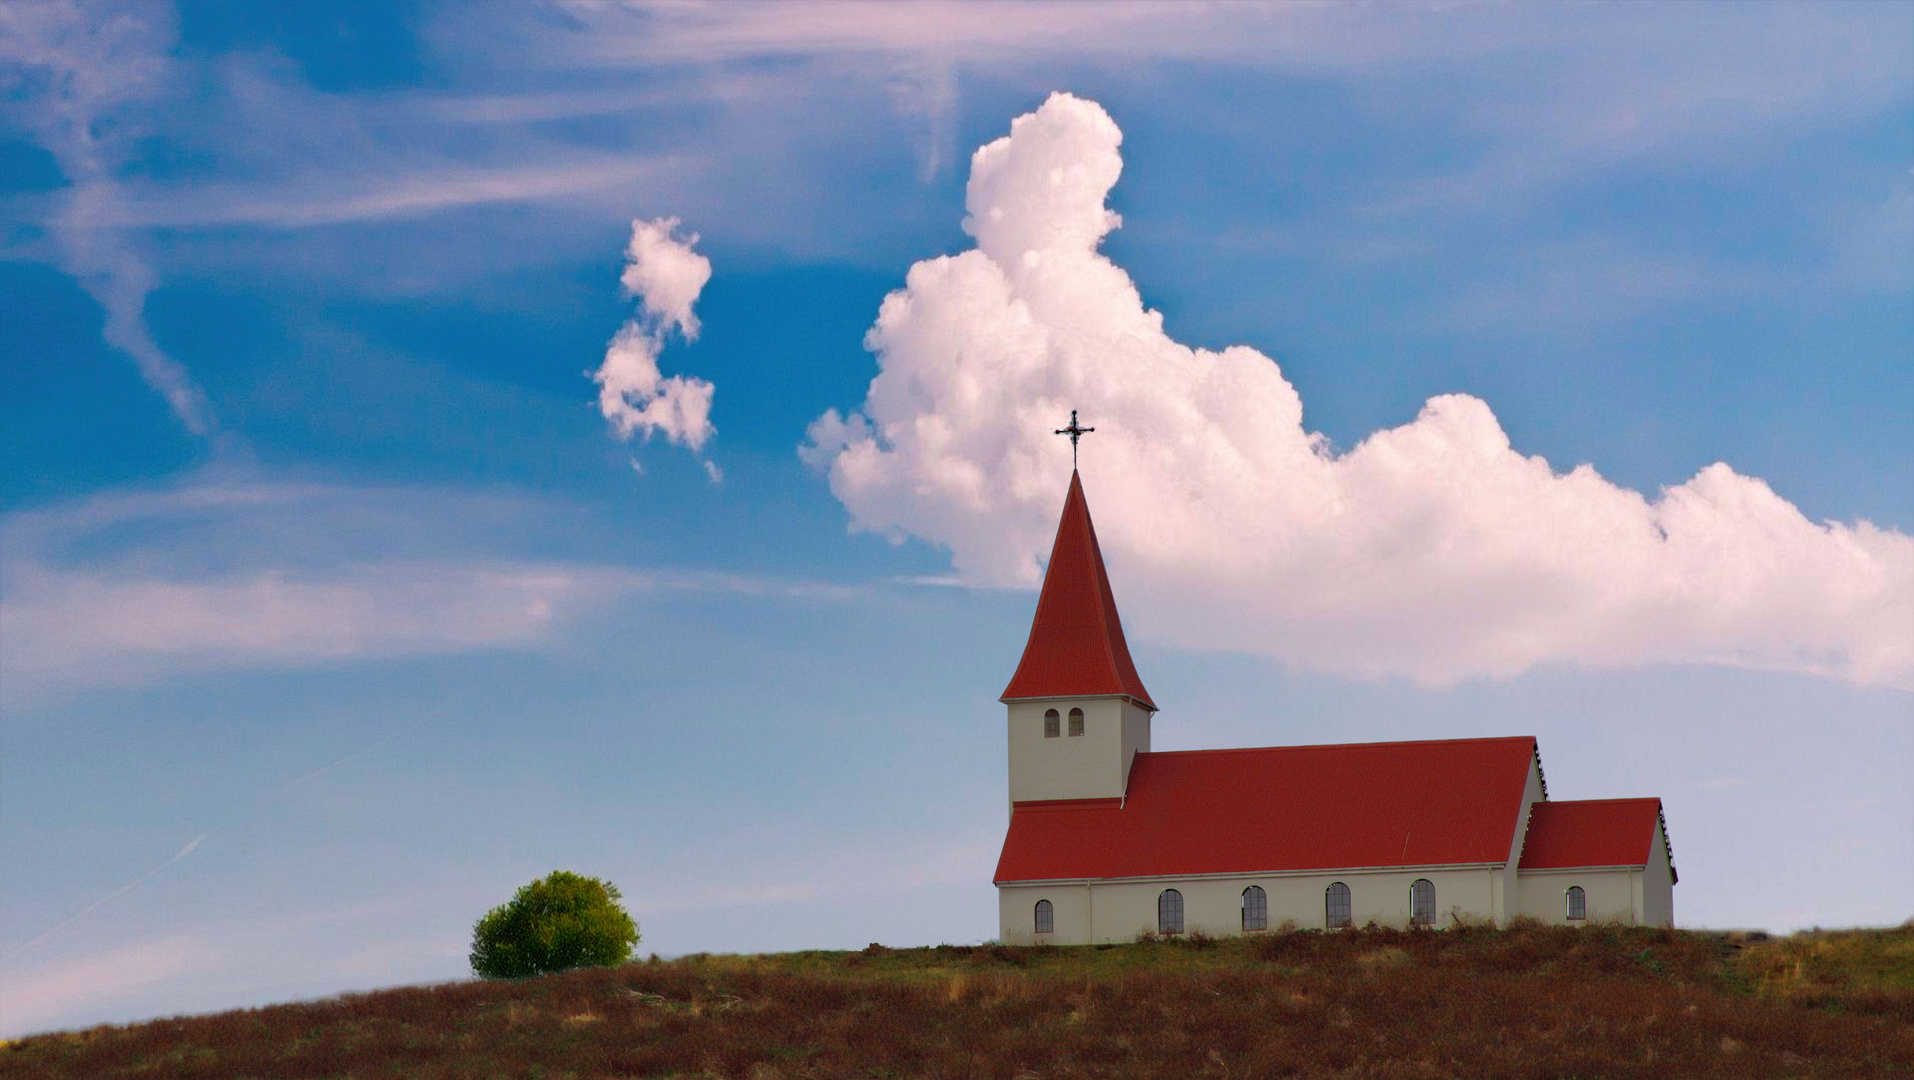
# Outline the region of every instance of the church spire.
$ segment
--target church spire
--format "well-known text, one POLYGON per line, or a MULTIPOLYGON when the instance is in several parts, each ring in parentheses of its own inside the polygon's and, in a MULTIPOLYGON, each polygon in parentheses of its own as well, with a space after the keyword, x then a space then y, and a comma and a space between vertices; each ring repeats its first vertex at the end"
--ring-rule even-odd
POLYGON ((1125 695, 1151 711, 1156 709, 1134 668, 1078 474, 1074 469, 1023 658, 1000 700, 1125 695))

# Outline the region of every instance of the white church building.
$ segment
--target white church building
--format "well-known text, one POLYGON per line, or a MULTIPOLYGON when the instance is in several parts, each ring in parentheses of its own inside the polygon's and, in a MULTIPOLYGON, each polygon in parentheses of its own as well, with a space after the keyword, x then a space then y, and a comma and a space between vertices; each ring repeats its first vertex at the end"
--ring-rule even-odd
POLYGON ((1154 704, 1131 660, 1079 477, 1073 473, 1026 649, 1001 701, 1007 706, 1010 821, 994 880, 999 890, 1001 939, 1008 943, 1129 941, 1143 931, 1222 935, 1270 930, 1288 921, 1303 929, 1379 925, 1444 927, 1457 918, 1505 925, 1519 915, 1557 924, 1602 921, 1671 926, 1675 873, 1659 799, 1549 801, 1536 738, 1495 738, 1168 752, 1150 750, 1154 704))

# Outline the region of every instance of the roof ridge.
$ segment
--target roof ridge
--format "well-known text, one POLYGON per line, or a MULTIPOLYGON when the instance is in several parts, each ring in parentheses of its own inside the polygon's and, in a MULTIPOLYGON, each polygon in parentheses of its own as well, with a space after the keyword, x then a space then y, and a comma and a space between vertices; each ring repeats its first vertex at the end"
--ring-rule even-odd
MULTIPOLYGON (((1087 499, 1083 499, 1085 521, 1090 526, 1084 531, 1099 590, 1098 620, 1101 631, 1099 638, 1106 660, 1122 680, 1122 668, 1114 651, 1110 621, 1116 610, 1114 597, 1100 550, 1100 545, 1087 509, 1087 499)), ((1072 487, 1079 498, 1083 498, 1079 473, 1073 464, 1072 487)), ((1115 633, 1122 633, 1119 620, 1115 633)))
POLYGON ((1526 741, 1535 742, 1535 736, 1494 736, 1446 739, 1412 740, 1393 740, 1352 743, 1302 744, 1255 747, 1240 747, 1138 752, 1151 757, 1184 756, 1320 749, 1346 749, 1371 747, 1449 745, 1526 741))
POLYGON ((1601 799, 1549 800, 1547 805, 1558 806, 1651 802, 1662 802, 1659 796, 1640 796, 1638 797, 1618 797, 1601 799))

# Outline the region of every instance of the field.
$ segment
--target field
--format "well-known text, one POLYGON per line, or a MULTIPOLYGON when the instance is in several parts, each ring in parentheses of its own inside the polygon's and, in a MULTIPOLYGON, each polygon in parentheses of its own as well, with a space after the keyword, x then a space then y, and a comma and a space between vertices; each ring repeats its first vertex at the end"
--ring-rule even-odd
POLYGON ((942 1078, 1189 1077, 1774 1078, 1914 1076, 1914 928, 1800 934, 1784 939, 1614 927, 1561 928, 1521 925, 1505 930, 1281 932, 1250 939, 1175 939, 1096 947, 957 946, 745 956, 696 956, 505 983, 470 982, 396 989, 312 1002, 31 1037, 0 1048, 0 1077, 409 1077, 942 1078))

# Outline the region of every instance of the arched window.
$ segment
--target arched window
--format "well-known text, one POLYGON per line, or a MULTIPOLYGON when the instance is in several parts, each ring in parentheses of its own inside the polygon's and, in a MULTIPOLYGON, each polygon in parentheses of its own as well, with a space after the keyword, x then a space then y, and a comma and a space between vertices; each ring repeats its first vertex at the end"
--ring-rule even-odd
POLYGON ((1047 898, 1036 902, 1034 916, 1035 932, 1039 934, 1047 934, 1054 932, 1054 912, 1052 903, 1047 898))
POLYGON ((1325 895, 1325 926, 1332 929, 1351 927, 1353 923, 1350 891, 1346 883, 1334 882, 1327 887, 1325 895))
POLYGON ((1177 889, 1166 889, 1159 895, 1158 912, 1158 932, 1164 934, 1175 934, 1183 932, 1184 925, 1183 912, 1183 897, 1177 889))
POLYGON ((1072 708, 1069 712, 1069 736, 1082 736, 1085 732, 1084 712, 1079 708, 1072 708))
POLYGON ((1057 738, 1060 734, 1060 713, 1055 709, 1048 709, 1044 716, 1044 738, 1057 738))
POLYGON ((1418 879, 1410 886, 1411 926, 1432 927, 1436 921, 1436 909, 1435 888, 1432 882, 1427 879, 1418 879))
POLYGON ((1242 892, 1242 928, 1245 932, 1267 930, 1267 902, 1265 890, 1259 886, 1251 885, 1242 892))
POLYGON ((1570 920, 1586 920, 1586 902, 1584 889, 1579 886, 1570 886, 1566 892, 1566 918, 1570 920))

